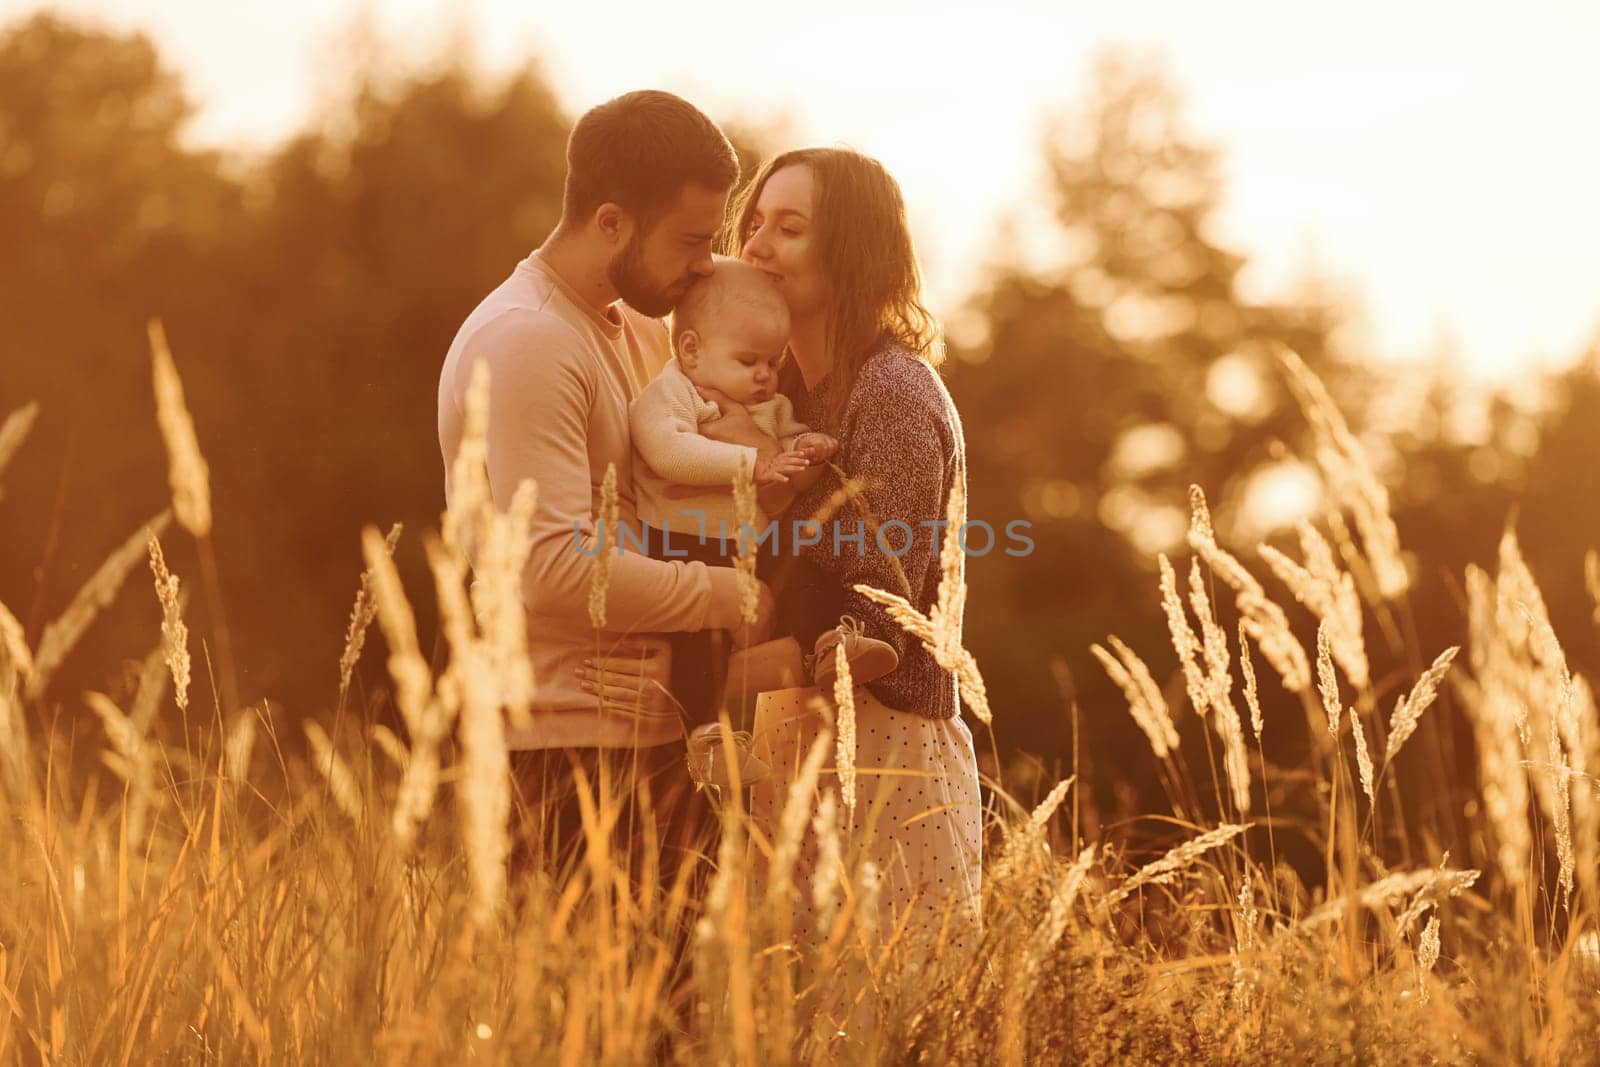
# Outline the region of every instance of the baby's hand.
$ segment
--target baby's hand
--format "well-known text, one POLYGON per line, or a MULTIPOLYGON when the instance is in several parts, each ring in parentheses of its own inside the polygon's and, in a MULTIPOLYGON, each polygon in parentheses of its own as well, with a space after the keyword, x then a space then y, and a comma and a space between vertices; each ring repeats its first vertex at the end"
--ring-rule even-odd
POLYGON ((787 483, 790 477, 805 470, 809 464, 806 457, 798 451, 790 451, 757 460, 753 478, 755 486, 759 488, 769 485, 787 483))
POLYGON ((837 439, 821 432, 809 432, 797 436, 794 442, 794 450, 805 456, 811 464, 821 463, 831 458, 839 449, 840 443, 837 439))

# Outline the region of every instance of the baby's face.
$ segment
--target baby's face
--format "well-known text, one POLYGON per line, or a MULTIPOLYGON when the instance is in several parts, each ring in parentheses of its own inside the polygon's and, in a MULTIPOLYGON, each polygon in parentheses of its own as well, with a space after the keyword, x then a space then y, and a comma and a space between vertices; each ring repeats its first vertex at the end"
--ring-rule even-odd
POLYGON ((693 359, 684 359, 685 372, 696 384, 718 389, 741 404, 754 404, 770 399, 776 394, 778 371, 787 341, 787 324, 770 316, 765 316, 734 306, 707 325, 700 337, 700 342, 693 359))

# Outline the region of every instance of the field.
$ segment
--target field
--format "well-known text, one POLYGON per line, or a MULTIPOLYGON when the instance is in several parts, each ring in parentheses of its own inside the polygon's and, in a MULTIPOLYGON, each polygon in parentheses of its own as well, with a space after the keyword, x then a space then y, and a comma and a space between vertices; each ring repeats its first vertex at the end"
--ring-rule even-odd
MULTIPOLYGON (((1088 836, 1071 776, 1036 798, 988 780, 982 941, 922 966, 893 932, 871 928, 874 876, 844 848, 812 894, 832 920, 822 949, 801 960, 785 880, 818 795, 831 808, 850 769, 821 747, 772 841, 734 799, 723 806, 721 844, 664 892, 599 833, 619 809, 615 790, 593 782, 584 824, 601 844, 573 868, 507 881, 509 786, 501 717, 524 711, 535 684, 521 650, 518 540, 534 504, 531 491, 498 513, 481 490, 424 537, 436 587, 404 590, 391 559, 399 532, 369 529, 333 718, 293 732, 230 695, 235 656, 225 633, 190 635, 183 619, 191 589, 217 597, 206 467, 160 332, 153 332, 153 366, 171 472, 172 508, 138 531, 108 531, 106 564, 34 641, 0 609, 0 1062, 324 1063, 941 1062, 1583 1063, 1600 1061, 1600 794, 1600 722, 1589 683, 1571 671, 1510 530, 1491 569, 1468 571, 1459 632, 1413 634, 1405 604, 1410 568, 1383 489, 1318 380, 1287 350, 1279 362, 1313 431, 1331 509, 1299 532, 1299 553, 1223 547, 1196 486, 1186 559, 1166 561, 1150 602, 1166 610, 1172 647, 1135 649, 1110 638, 1095 653, 1127 696, 1127 708, 1066 709, 1064 714, 1133 714, 1150 750, 1094 754, 1097 765, 1160 778, 1171 808, 1088 836), (165 620, 125 701, 49 690, 52 671, 114 596, 148 595, 146 564, 165 620), (1450 838, 1414 809, 1400 783, 1435 761, 1444 704, 1470 729, 1473 763, 1435 799, 1469 829, 1450 838), (451 654, 445 666, 427 660, 407 599, 436 595, 451 654), (201 573, 169 574, 161 538, 194 537, 201 573), (1269 761, 1263 739, 1280 730, 1306 738, 1299 762, 1269 761), (357 701, 362 665, 385 683, 357 701), (1290 617, 1315 620, 1315 643, 1296 633, 1290 617), (93 745, 71 725, 94 713, 93 745), (483 581, 468 593, 468 551, 483 581)), ((970 714, 988 716, 980 669, 935 617, 922 635, 959 675, 970 714)), ((21 408, 0 428, 0 482, 34 415, 21 408)))

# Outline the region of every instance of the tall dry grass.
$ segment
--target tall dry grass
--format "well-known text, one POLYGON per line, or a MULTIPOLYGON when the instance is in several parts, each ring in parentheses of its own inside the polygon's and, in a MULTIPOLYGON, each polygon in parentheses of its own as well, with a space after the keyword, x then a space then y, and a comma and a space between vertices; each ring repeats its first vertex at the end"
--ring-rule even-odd
MULTIPOLYGON (((655 878, 651 849, 617 849, 607 832, 629 801, 624 778, 579 778, 585 852, 573 866, 508 874, 511 827, 503 719, 527 716, 532 690, 515 609, 534 488, 500 513, 470 470, 456 480, 468 489, 425 546, 450 657, 441 669, 427 661, 394 559, 396 532, 362 531, 363 574, 330 716, 286 737, 270 703, 239 709, 205 683, 192 703, 216 713, 176 741, 164 708, 186 700, 188 659, 179 583, 157 551, 165 514, 132 534, 44 632, 31 638, 3 605, 0 612, 0 1062, 876 1062, 1587 1062, 1599 1057, 1600 940, 1595 932, 1600 728, 1589 683, 1571 671, 1511 533, 1492 571, 1472 569, 1461 633, 1424 635, 1436 658, 1407 677, 1377 676, 1367 634, 1398 635, 1411 571, 1377 480, 1322 389, 1289 353, 1283 362, 1315 433, 1331 510, 1299 531, 1302 560, 1264 550, 1264 566, 1308 615, 1298 619, 1220 539, 1202 492, 1195 492, 1186 599, 1166 558, 1149 609, 1166 612, 1173 648, 1135 649, 1112 636, 1095 650, 1150 745, 1150 756, 1118 754, 1129 776, 1154 768, 1173 805, 1133 832, 1086 841, 1069 777, 1033 806, 989 781, 982 940, 923 959, 876 912, 881 874, 838 831, 850 791, 852 702, 816 737, 769 837, 733 795, 719 805, 720 835, 670 880, 655 878), (148 553, 163 614, 130 705, 50 687, 53 669, 148 553), (1431 754, 1414 738, 1447 713, 1474 733, 1477 774, 1444 800, 1470 808, 1466 837, 1441 841, 1405 809, 1395 782, 1431 754), (388 723, 343 712, 371 622, 387 645, 388 723), (1301 767, 1268 764, 1262 733, 1301 730, 1307 741, 1301 767), (87 748, 70 726, 87 712, 104 740, 87 748), (1320 864, 1279 862, 1292 841, 1320 864), (1307 722, 1272 721, 1298 703, 1307 722), (807 848, 813 877, 792 879, 807 848)), ((957 676, 969 711, 990 715, 978 664, 961 644, 958 560, 943 558, 947 581, 929 615, 885 591, 870 591, 957 676)), ((174 506, 186 531, 205 537, 196 515, 198 443, 174 452, 174 506)), ((155 345, 165 423, 191 429, 169 352, 155 345)), ((0 461, 22 454, 31 408, 0 429, 0 461)))

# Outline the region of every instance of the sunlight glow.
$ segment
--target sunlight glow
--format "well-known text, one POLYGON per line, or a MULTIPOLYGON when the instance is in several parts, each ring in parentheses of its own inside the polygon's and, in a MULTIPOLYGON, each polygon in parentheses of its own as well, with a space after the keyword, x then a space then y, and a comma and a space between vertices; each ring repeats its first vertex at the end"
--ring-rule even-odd
MULTIPOLYGON (((1569 362, 1600 331, 1600 207, 1600 141, 1587 135, 1589 102, 1600 98, 1600 6, 1576 0, 1527 6, 1496 0, 1466 9, 1447 3, 1288 5, 1249 0, 1226 9, 1148 0, 1093 7, 1017 2, 972 6, 820 0, 801 11, 721 0, 671 6, 532 5, 513 0, 287 0, 272 6, 211 5, 197 0, 65 0, 57 7, 152 33, 202 105, 195 136, 208 143, 269 143, 305 120, 318 99, 339 88, 352 21, 364 20, 400 59, 425 59, 445 48, 465 49, 492 70, 507 71, 535 56, 573 111, 633 87, 658 86, 683 93, 717 116, 777 130, 784 144, 845 142, 879 157, 904 185, 935 305, 948 311, 981 281, 985 264, 1017 254, 1027 259, 1048 207, 1040 190, 1039 140, 1048 118, 1084 102, 1091 58, 1108 44, 1132 45, 1163 58, 1185 102, 1185 132, 1219 148, 1223 199, 1213 235, 1251 258, 1239 282, 1251 300, 1284 299, 1309 279, 1331 280, 1358 303, 1350 334, 1362 355, 1413 360, 1449 356, 1477 377, 1507 381, 1535 366, 1569 362), (1007 232, 1004 219, 1028 220, 1007 232)), ((33 7, 0 0, 0 15, 33 7)))

